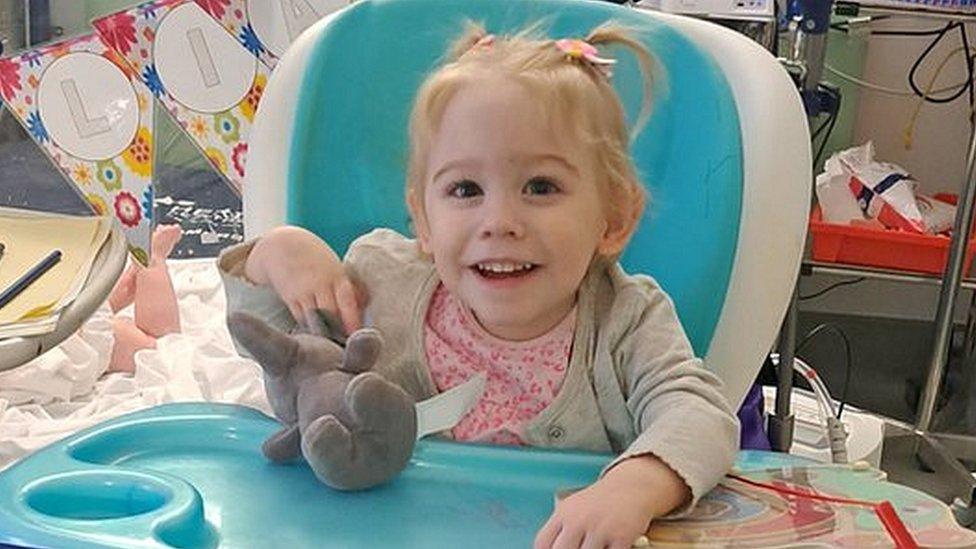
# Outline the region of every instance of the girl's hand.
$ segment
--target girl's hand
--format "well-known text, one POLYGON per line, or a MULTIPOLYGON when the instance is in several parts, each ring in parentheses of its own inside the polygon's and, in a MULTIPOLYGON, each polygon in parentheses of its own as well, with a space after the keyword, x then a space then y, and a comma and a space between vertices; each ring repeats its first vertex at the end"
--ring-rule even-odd
POLYGON ((249 254, 245 267, 245 276, 256 284, 270 285, 286 305, 297 322, 304 324, 315 309, 324 309, 340 317, 347 335, 362 326, 362 297, 360 291, 348 277, 338 256, 324 241, 312 233, 300 227, 285 226, 276 228, 258 240, 249 254))
POLYGON ((559 502, 549 520, 536 535, 534 549, 604 549, 629 549, 637 539, 645 533, 652 519, 669 512, 690 498, 690 491, 678 475, 655 456, 647 455, 629 459, 618 464, 597 482, 559 502))

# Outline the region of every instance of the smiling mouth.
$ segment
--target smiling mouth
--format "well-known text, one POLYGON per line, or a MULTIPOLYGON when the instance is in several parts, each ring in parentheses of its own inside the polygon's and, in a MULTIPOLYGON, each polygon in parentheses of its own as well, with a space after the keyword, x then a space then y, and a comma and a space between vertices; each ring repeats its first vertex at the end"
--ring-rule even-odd
POLYGON ((496 279, 515 278, 525 276, 537 269, 539 266, 531 263, 497 262, 485 262, 474 265, 470 268, 480 276, 489 279, 496 279))

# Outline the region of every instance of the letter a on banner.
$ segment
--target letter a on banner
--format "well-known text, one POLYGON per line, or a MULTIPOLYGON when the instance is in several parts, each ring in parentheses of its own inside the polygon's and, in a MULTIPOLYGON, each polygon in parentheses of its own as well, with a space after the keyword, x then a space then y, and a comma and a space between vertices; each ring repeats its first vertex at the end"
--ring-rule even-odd
POLYGON ((351 0, 194 0, 250 51, 269 67, 273 68, 288 46, 306 29, 323 17, 351 4, 351 0))
MULTIPOLYGON (((122 56, 179 124, 239 194, 242 188, 247 149, 247 139, 258 103, 271 71, 245 44, 234 37, 192 0, 159 0, 92 21, 93 25, 104 41, 122 56)), ((226 5, 228 1, 213 0, 226 5)))
POLYGON ((112 215, 123 231, 133 256, 143 264, 148 264, 153 212, 153 112, 150 93, 125 62, 96 35, 91 34, 0 59, 0 93, 9 109, 64 176, 71 181, 98 214, 112 215))

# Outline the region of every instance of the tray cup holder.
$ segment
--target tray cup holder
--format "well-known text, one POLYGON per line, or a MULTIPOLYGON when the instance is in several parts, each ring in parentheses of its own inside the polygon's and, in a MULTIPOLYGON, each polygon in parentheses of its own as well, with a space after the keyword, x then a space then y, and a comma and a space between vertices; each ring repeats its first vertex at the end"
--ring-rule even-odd
POLYGON ((76 472, 44 478, 34 483, 26 489, 24 501, 35 512, 62 519, 95 521, 128 518, 154 511, 166 505, 172 499, 172 491, 166 485, 145 476, 117 471, 107 472, 76 472))

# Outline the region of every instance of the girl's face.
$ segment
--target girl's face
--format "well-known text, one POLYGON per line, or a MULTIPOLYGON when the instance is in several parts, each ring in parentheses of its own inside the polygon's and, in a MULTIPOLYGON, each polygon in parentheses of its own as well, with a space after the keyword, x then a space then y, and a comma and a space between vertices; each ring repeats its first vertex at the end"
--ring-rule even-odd
POLYGON ((528 91, 516 82, 495 78, 466 85, 450 100, 430 147, 423 196, 410 195, 409 199, 422 249, 432 256, 442 283, 468 307, 485 329, 497 337, 521 341, 542 335, 564 318, 575 304, 576 293, 595 253, 619 253, 623 240, 608 230, 591 154, 567 135, 554 135, 547 120, 528 91))

